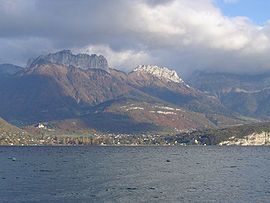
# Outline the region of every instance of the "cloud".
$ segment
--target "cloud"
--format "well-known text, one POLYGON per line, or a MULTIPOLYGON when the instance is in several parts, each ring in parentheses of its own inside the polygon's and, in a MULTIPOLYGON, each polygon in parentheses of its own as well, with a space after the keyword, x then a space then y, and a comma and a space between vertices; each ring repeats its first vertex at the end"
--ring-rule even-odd
POLYGON ((128 50, 120 51, 115 51, 111 49, 108 45, 100 45, 92 46, 94 45, 90 45, 85 47, 77 49, 76 48, 76 53, 86 53, 90 54, 95 53, 100 55, 105 55, 109 63, 109 66, 114 67, 118 67, 123 70, 126 71, 130 71, 130 68, 133 68, 137 66, 143 62, 147 64, 154 62, 153 58, 149 56, 147 52, 141 51, 128 50))
POLYGON ((270 69, 270 59, 268 55, 270 48, 270 23, 260 26, 255 24, 249 19, 245 17, 228 17, 223 15, 220 9, 216 7, 212 0, 199 0, 195 1, 185 0, 136 0, 132 1, 118 0, 94 0, 90 1, 84 0, 60 0, 56 1, 50 0, 30 0, 26 2, 22 0, 5 1, 0 4, 0 40, 1 44, 0 51, 0 62, 25 63, 30 55, 37 55, 62 49, 71 49, 76 51, 97 52, 107 57, 112 67, 128 70, 133 69, 136 65, 148 63, 171 67, 182 73, 189 73, 197 69, 210 69, 218 71, 240 72, 262 71, 270 69))
POLYGON ((3 63, 12 63, 24 66, 29 58, 36 57, 40 55, 41 54, 46 54, 51 51, 54 50, 54 46, 49 39, 40 38, 36 37, 24 37, 20 38, 12 38, 8 39, 4 38, 0 38, 0 64, 3 63))
POLYGON ((224 3, 229 4, 234 4, 239 2, 241 0, 223 0, 224 3))

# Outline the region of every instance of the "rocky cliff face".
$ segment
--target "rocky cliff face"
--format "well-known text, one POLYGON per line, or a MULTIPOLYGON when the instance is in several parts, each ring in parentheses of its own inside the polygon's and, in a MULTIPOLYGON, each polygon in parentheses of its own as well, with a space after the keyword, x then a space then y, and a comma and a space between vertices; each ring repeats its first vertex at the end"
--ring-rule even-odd
POLYGON ((250 146, 254 146, 269 145, 270 143, 270 137, 269 132, 262 132, 260 133, 253 133, 244 137, 245 138, 237 138, 233 137, 229 138, 229 140, 219 143, 219 145, 235 145, 250 146))
POLYGON ((105 57, 101 55, 91 54, 93 55, 83 54, 79 54, 75 55, 69 50, 64 50, 62 51, 50 54, 43 56, 39 56, 38 58, 29 60, 27 66, 30 67, 37 65, 49 63, 58 64, 69 65, 86 70, 94 68, 101 69, 108 71, 109 70, 108 65, 108 63, 105 57))

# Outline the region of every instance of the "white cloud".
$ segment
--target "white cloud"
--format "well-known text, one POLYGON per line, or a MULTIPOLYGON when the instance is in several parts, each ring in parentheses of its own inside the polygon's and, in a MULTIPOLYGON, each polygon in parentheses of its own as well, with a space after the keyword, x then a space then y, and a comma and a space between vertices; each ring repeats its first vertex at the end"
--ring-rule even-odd
POLYGON ((223 0, 224 3, 229 4, 234 4, 239 2, 241 0, 223 0))
POLYGON ((134 68, 139 64, 147 64, 153 62, 153 58, 150 57, 146 52, 142 51, 127 50, 119 51, 115 51, 111 49, 108 45, 90 45, 82 48, 76 49, 74 50, 78 53, 81 53, 79 52, 91 54, 94 53, 102 55, 104 55, 107 59, 109 63, 109 66, 113 68, 118 67, 119 69, 119 66, 122 70, 129 71, 134 68))

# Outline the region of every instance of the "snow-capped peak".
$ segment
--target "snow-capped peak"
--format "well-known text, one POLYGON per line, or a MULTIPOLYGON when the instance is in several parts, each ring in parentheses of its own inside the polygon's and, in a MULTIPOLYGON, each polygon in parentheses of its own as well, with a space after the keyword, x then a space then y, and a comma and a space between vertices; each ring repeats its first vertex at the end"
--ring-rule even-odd
POLYGON ((154 76, 167 81, 171 81, 177 83, 182 83, 184 82, 178 75, 176 71, 169 69, 165 67, 161 67, 154 65, 140 65, 134 69, 134 72, 146 72, 150 74, 154 75, 154 76))

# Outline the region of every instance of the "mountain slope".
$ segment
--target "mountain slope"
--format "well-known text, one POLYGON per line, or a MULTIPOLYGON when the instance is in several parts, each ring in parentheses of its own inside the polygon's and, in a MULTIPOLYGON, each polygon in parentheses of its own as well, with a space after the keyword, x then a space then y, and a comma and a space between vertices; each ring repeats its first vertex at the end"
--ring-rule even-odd
POLYGON ((41 64, 27 69, 21 74, 5 80, 0 80, 0 91, 1 99, 0 112, 2 116, 8 119, 16 118, 17 119, 35 120, 44 119, 59 119, 79 114, 84 107, 90 108, 97 104, 124 94, 130 90, 122 82, 113 77, 106 71, 99 69, 95 69, 83 70, 72 66, 68 66, 57 64, 41 64))
POLYGON ((43 65, 38 65, 28 70, 24 75, 39 75, 49 77, 53 79, 61 88, 64 94, 71 97, 77 101, 77 103, 82 103, 94 105, 113 98, 128 92, 128 87, 126 87, 124 83, 120 81, 107 72, 101 69, 92 69, 84 70, 73 66, 69 66, 54 64, 45 64, 43 65))
POLYGON ((13 134, 22 133, 23 131, 15 126, 10 124, 4 120, 0 117, 0 133, 1 135, 6 134, 13 134))
POLYGON ((133 71, 128 74, 128 78, 130 85, 146 93, 170 103, 181 106, 187 108, 192 111, 207 113, 213 113, 230 114, 230 112, 223 106, 220 103, 215 97, 211 97, 193 88, 188 85, 177 75, 175 71, 163 67, 151 66, 139 66, 133 71))
POLYGON ((2 117, 11 122, 20 121, 26 122, 30 121, 36 121, 62 117, 67 117, 71 116, 76 108, 76 101, 64 95, 63 92, 57 83, 51 78, 38 75, 24 75, 22 76, 18 76, 3 80, 0 81, 0 92, 1 98, 0 113, 2 117))
POLYGON ((24 144, 29 140, 33 137, 28 133, 19 128, 8 123, 0 117, 0 145, 5 145, 24 144), (23 138, 25 139, 22 139, 23 138))
POLYGON ((243 75, 237 74, 202 72, 198 72, 193 74, 190 80, 191 84, 195 87, 210 94, 214 95, 219 98, 222 104, 233 111, 237 112, 243 115, 255 117, 260 118, 270 117, 270 104, 269 100, 270 96, 270 74, 268 73, 256 75, 243 75))
MULTIPOLYGON (((146 125, 143 129, 148 129, 154 131, 160 128, 167 129, 180 130, 194 128, 204 128, 215 127, 203 114, 193 112, 168 104, 152 101, 151 102, 143 101, 141 99, 119 98, 121 99, 106 102, 99 105, 95 107, 95 112, 90 117, 92 122, 94 121, 96 116, 104 116, 106 128, 114 119, 109 120, 105 117, 110 116, 117 115, 124 120, 127 121, 127 119, 136 123, 146 125)), ((124 129, 128 132, 132 131, 127 125, 123 125, 124 129)), ((118 129, 113 129, 113 124, 111 127, 114 132, 118 129)), ((86 119, 87 122, 87 116, 86 119)))

